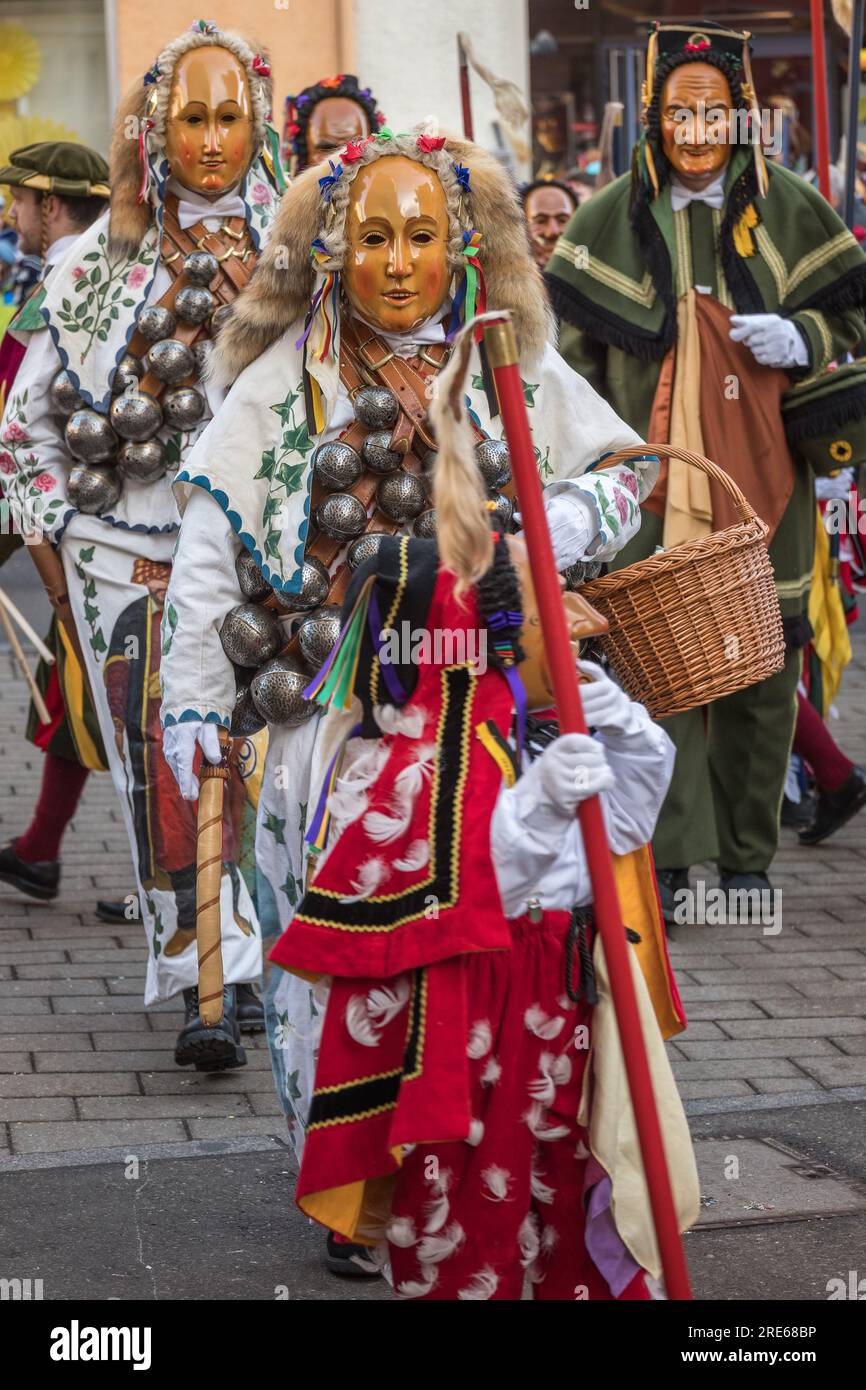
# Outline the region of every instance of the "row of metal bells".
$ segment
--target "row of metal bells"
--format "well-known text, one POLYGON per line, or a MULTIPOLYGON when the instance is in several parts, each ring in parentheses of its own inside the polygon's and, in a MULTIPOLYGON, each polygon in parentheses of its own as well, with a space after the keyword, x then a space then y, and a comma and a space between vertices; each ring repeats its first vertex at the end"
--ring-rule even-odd
POLYGON ((419 478, 401 469, 382 479, 377 489, 376 498, 377 506, 393 522, 403 524, 413 520, 424 510, 427 504, 426 490, 419 478))
POLYGON ((501 490, 510 482, 512 475, 508 446, 505 441, 492 439, 480 440, 475 447, 476 460, 486 486, 493 491, 501 490))
POLYGON ((435 539, 437 532, 436 508, 428 508, 417 517, 413 525, 413 535, 420 539, 435 539))
POLYGON ((339 606, 329 604, 321 607, 308 614, 302 621, 298 630, 299 645, 304 660, 314 673, 318 671, 327 659, 339 638, 341 627, 341 611, 339 606))
POLYGON ((515 507, 513 501, 503 493, 494 492, 489 499, 493 504, 489 514, 491 526, 502 532, 508 532, 512 524, 515 507))
POLYGON ((346 492, 358 481, 363 471, 363 464, 360 454, 350 445, 338 439, 319 445, 314 452, 312 462, 316 479, 327 491, 346 492))
POLYGON ((404 455, 390 448, 391 433, 387 430, 369 433, 363 442, 361 451, 364 463, 373 472, 379 474, 390 474, 400 467, 403 461, 404 455))
POLYGON ((245 599, 253 603, 258 603, 262 601, 272 592, 271 587, 265 579, 259 566, 252 555, 246 548, 242 547, 236 558, 235 567, 239 586, 245 599))
POLYGON ((76 411, 70 415, 65 428, 65 441, 68 449, 75 459, 88 464, 104 463, 114 458, 119 444, 118 436, 108 418, 96 410, 85 408, 76 411))
POLYGON ((324 604, 327 600, 330 588, 330 577, 326 566, 316 557, 311 555, 304 558, 302 569, 302 579, 300 591, 296 594, 274 590, 275 596, 283 611, 289 613, 308 613, 324 604))
POLYGON ((144 374, 144 366, 141 360, 130 354, 126 354, 116 368, 112 382, 112 395, 118 395, 136 387, 138 382, 144 374))
POLYGON ((167 459, 165 447, 160 440, 153 438, 145 441, 127 441, 121 448, 117 456, 117 468, 123 477, 142 482, 151 482, 163 476, 167 470, 167 459))
POLYGON ((70 501, 83 514, 101 514, 116 503, 120 495, 122 485, 120 476, 114 467, 96 464, 79 463, 74 465, 69 472, 67 482, 67 494, 70 501))
POLYGON ((133 441, 144 441, 156 434, 163 424, 163 410, 159 401, 148 394, 132 389, 113 398, 110 409, 110 418, 113 428, 122 439, 133 441))
POLYGON ((192 387, 179 387, 165 393, 162 398, 163 412, 166 424, 183 432, 191 430, 203 418, 206 403, 203 394, 192 387))
POLYGON ((258 713, 268 724, 296 727, 304 723, 318 711, 319 707, 315 702, 304 698, 303 691, 309 683, 310 676, 287 657, 278 657, 266 662, 252 677, 250 685, 251 698, 258 713))
POLYGON ((284 638, 280 623, 274 613, 258 604, 246 602, 231 609, 225 617, 220 629, 220 637, 225 653, 234 664, 249 669, 256 668, 273 657, 283 644, 284 638))
POLYGON ((346 562, 349 569, 352 573, 377 555, 381 543, 387 533, 379 532, 368 532, 351 543, 346 552, 346 562))
POLYGON ((352 401, 356 419, 371 430, 391 430, 396 422, 399 412, 399 404, 397 398, 390 389, 380 386, 364 386, 356 391, 352 401))
POLYGON ((206 287, 199 285, 189 285, 180 290, 174 299, 174 310, 179 320, 194 325, 199 325, 209 318, 217 306, 217 302, 213 293, 206 287))
POLYGON ((363 532, 367 522, 367 511, 360 499, 349 493, 333 493, 317 507, 314 518, 317 528, 331 539, 343 542, 352 540, 363 532))
POLYGON ((208 287, 218 273, 219 265, 217 259, 212 253, 202 250, 196 250, 186 256, 183 263, 183 271, 190 284, 197 286, 208 287))
POLYGON ((143 309, 137 321, 137 329, 148 341, 153 343, 170 337, 174 334, 177 324, 176 316, 170 309, 160 305, 152 305, 143 309))

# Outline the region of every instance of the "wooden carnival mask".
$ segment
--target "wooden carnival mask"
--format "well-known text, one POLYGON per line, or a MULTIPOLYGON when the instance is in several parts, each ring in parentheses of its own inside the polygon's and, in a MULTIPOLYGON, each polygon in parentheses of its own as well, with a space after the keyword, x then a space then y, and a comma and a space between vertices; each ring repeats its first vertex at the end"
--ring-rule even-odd
POLYGON ((239 182, 249 168, 253 153, 253 109, 247 76, 241 61, 227 49, 212 44, 188 50, 178 61, 173 74, 166 130, 166 153, 173 176, 187 189, 214 199, 239 182))
MULTIPOLYGON (((529 711, 547 709, 556 703, 545 652, 540 619, 525 541, 511 535, 507 539, 510 556, 518 574, 522 596, 523 623, 521 641, 525 656, 518 668, 527 696, 529 711)), ((607 620, 592 607, 579 593, 566 591, 563 596, 570 638, 576 662, 581 643, 591 636, 605 633, 608 629, 607 620)))
POLYGON ((351 187, 346 226, 348 246, 342 277, 345 294, 353 310, 375 328, 392 334, 406 331, 434 315, 442 307, 449 290, 448 248, 449 222, 444 191, 435 171, 403 155, 384 156, 359 169, 351 187))
POLYGON ((347 97, 324 97, 317 103, 309 119, 306 134, 308 164, 314 164, 345 147, 350 141, 357 142, 370 134, 369 120, 366 113, 358 103, 347 97))
POLYGON ((677 67, 665 81, 660 104, 662 148, 679 179, 689 189, 699 190, 713 182, 727 165, 731 154, 729 125, 732 100, 730 86, 725 75, 709 63, 693 62, 677 67))

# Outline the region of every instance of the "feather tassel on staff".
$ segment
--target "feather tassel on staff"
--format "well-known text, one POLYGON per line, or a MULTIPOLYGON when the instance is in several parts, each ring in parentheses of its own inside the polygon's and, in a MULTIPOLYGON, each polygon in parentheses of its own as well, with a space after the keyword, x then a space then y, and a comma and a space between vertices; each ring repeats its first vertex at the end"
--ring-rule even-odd
POLYGON ((469 75, 469 66, 492 91, 495 107, 505 124, 515 130, 520 130, 529 119, 529 111, 521 91, 514 82, 497 76, 477 58, 470 35, 465 30, 457 34, 459 63, 459 75, 464 136, 469 140, 474 140, 469 75))
MULTIPOLYGON (((476 330, 483 331, 510 454, 541 623, 548 666, 552 677, 561 732, 587 733, 536 464, 519 367, 516 341, 509 314, 496 312, 475 319, 457 338, 449 367, 443 375, 430 413, 440 445, 434 480, 434 501, 439 519, 440 560, 470 584, 477 565, 461 560, 460 547, 453 556, 448 546, 442 493, 455 490, 456 478, 449 480, 440 420, 450 412, 458 424, 461 415, 460 364, 466 365, 465 344, 476 330)), ((578 813, 592 885, 596 919, 610 975, 612 999, 617 1020, 667 1293, 671 1299, 689 1300, 691 1294, 637 1001, 609 846, 600 802, 597 796, 580 802, 578 813)), ((486 525, 481 510, 466 503, 464 529, 486 525)), ((545 1020, 533 1017, 535 1028, 545 1030, 545 1020)))

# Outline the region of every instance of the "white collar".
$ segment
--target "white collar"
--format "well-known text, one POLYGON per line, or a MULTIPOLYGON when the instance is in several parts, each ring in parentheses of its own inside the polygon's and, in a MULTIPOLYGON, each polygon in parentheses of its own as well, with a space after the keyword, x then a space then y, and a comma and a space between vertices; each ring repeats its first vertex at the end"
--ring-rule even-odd
POLYGON ((198 221, 218 223, 225 219, 235 216, 247 217, 247 208, 239 192, 240 185, 236 184, 232 189, 226 190, 219 199, 212 201, 184 187, 175 178, 170 178, 166 189, 178 197, 178 220, 181 230, 185 230, 198 221))
POLYGON ((446 324, 450 306, 450 298, 435 314, 412 328, 401 333, 388 333, 370 324, 358 315, 354 315, 354 322, 369 328, 387 346, 388 350, 402 357, 408 358, 416 355, 417 348, 435 343, 444 342, 446 337, 446 324))
POLYGON ((694 201, 700 201, 717 210, 721 210, 724 205, 724 186, 727 170, 725 170, 711 183, 701 190, 693 190, 688 188, 674 176, 671 181, 671 204, 674 212, 680 211, 694 201))

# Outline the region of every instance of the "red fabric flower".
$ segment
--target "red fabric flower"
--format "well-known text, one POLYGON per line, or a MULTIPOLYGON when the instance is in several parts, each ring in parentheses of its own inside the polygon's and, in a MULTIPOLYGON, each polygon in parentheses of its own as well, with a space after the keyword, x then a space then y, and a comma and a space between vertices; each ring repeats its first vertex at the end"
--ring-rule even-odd
POLYGON ((271 68, 260 55, 255 55, 252 61, 252 68, 261 78, 267 78, 271 76, 271 68))
POLYGON ((55 480, 48 472, 43 472, 33 480, 33 485, 42 492, 48 492, 53 490, 56 486, 55 480))
POLYGON ((370 137, 359 141, 349 141, 343 151, 341 152, 340 159, 343 164, 357 162, 362 156, 366 147, 370 142, 370 137))
POLYGON ((378 126, 382 126, 386 124, 386 119, 384 113, 380 111, 377 111, 376 116, 376 121, 378 126))
POLYGON ((82 266, 76 266, 71 272, 73 280, 77 281, 85 273, 82 266))
POLYGON ((300 127, 298 123, 293 121, 286 127, 286 134, 289 139, 293 139, 299 135, 300 131, 300 127))
POLYGON ((709 49, 711 45, 709 41, 705 39, 697 43, 684 43, 684 49, 686 52, 695 53, 704 51, 709 49))
POLYGON ((338 87, 344 80, 344 74, 338 74, 338 75, 328 78, 321 79, 318 85, 330 89, 338 87))
POLYGON ((429 153, 442 149, 445 145, 446 141, 446 137, 435 137, 428 135, 422 135, 417 138, 416 145, 422 152, 429 153))

